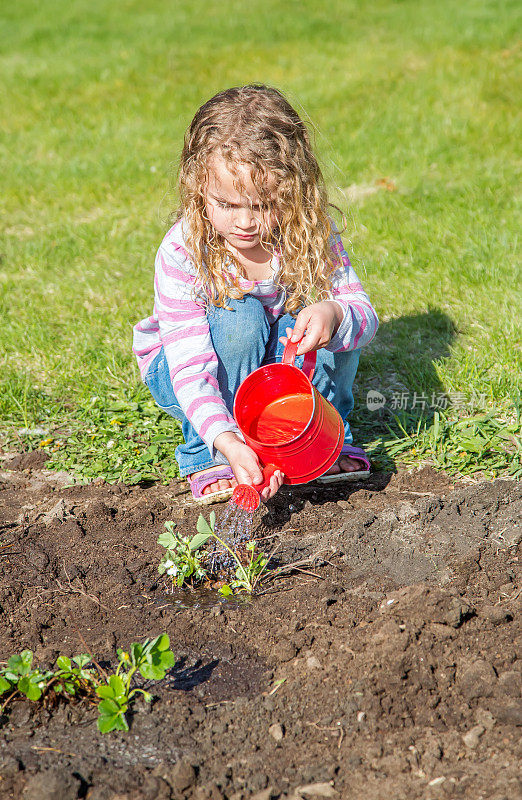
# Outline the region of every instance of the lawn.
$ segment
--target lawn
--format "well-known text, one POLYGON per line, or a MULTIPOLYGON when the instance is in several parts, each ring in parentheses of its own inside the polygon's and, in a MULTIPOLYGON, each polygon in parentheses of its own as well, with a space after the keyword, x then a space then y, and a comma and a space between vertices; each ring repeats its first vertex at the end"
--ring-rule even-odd
POLYGON ((516 245, 521 222, 516 193, 520 185, 520 4, 511 0, 342 2, 229 0, 219 3, 197 0, 101 3, 23 0, 6 8, 0 21, 0 135, 2 232, 0 248, 1 368, 0 416, 5 449, 46 449, 55 467, 73 469, 81 479, 100 475, 112 480, 168 479, 177 473, 172 452, 181 432, 147 397, 131 353, 131 325, 151 311, 153 258, 175 204, 175 170, 184 131, 198 105, 223 87, 260 81, 280 87, 310 123, 333 199, 348 219, 345 242, 381 319, 381 331, 361 359, 353 427, 360 443, 369 446, 378 466, 429 459, 439 467, 462 474, 521 474, 520 393, 520 263, 516 245), (386 401, 376 412, 367 409, 367 391, 379 392, 386 401))

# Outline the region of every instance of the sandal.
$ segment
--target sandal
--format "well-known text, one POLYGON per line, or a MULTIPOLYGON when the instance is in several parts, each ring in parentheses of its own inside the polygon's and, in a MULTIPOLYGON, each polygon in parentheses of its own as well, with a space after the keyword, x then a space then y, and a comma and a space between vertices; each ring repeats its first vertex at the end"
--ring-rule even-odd
POLYGON ((342 448, 339 457, 346 456, 356 461, 361 462, 363 468, 359 470, 350 472, 341 472, 328 475, 324 475, 316 479, 317 482, 323 484, 364 480, 370 476, 370 461, 367 455, 363 449, 346 443, 342 448))
POLYGON ((227 500, 231 497, 234 490, 234 487, 207 494, 203 494, 203 489, 221 479, 230 480, 235 479, 232 469, 226 465, 217 465, 207 471, 196 472, 192 478, 186 476, 192 493, 193 498, 199 505, 206 505, 227 500))

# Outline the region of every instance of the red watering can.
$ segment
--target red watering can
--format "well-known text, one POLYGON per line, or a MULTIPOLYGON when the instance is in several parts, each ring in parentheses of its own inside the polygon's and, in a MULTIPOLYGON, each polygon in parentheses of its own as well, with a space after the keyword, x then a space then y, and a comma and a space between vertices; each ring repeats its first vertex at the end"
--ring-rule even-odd
POLYGON ((344 425, 338 412, 311 383, 316 363, 316 352, 305 353, 302 371, 294 365, 299 343, 287 341, 281 362, 260 367, 248 376, 240 385, 234 401, 234 416, 246 442, 258 455, 263 471, 264 483, 254 486, 240 484, 234 490, 232 501, 245 510, 255 510, 260 504, 259 494, 268 484, 274 472, 279 469, 285 474, 284 483, 291 485, 304 484, 324 474, 337 461, 344 439, 344 425))

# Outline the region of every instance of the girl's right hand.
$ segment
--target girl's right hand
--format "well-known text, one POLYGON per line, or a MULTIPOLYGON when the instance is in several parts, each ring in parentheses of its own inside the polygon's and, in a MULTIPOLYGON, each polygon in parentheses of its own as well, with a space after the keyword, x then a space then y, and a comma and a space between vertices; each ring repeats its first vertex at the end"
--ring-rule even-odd
MULTIPOLYGON (((263 483, 264 478, 257 454, 233 432, 224 432, 216 437, 214 445, 227 459, 239 484, 257 485, 263 483)), ((266 501, 276 494, 283 482, 283 473, 278 469, 271 478, 268 486, 264 488, 260 495, 262 500, 266 501)))
POLYGON ((340 304, 335 301, 322 301, 305 307, 298 313, 293 330, 287 327, 287 337, 280 337, 280 341, 286 345, 287 341, 299 342, 297 352, 298 356, 327 346, 343 321, 343 312, 340 304))

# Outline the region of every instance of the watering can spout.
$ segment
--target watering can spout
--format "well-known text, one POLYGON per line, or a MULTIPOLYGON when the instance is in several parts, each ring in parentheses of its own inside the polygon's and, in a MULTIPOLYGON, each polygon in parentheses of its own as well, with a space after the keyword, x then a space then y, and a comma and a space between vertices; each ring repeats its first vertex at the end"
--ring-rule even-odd
POLYGON ((235 487, 231 499, 232 503, 247 511, 254 511, 260 506, 260 494, 269 484, 271 478, 277 469, 275 465, 270 464, 262 468, 263 474, 263 482, 257 485, 241 484, 235 487))

